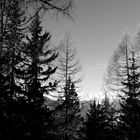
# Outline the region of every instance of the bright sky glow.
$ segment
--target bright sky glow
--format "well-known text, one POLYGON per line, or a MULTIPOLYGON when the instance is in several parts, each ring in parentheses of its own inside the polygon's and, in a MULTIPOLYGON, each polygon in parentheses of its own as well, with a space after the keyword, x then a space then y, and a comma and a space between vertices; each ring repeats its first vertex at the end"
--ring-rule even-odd
POLYGON ((102 92, 103 76, 105 72, 109 60, 114 51, 117 46, 124 29, 127 27, 132 34, 135 31, 140 22, 140 0, 75 0, 75 8, 76 6, 75 13, 74 17, 76 22, 69 21, 71 20, 60 18, 56 19, 52 17, 48 14, 44 20, 43 25, 45 25, 45 28, 51 32, 52 36, 52 42, 56 44, 63 38, 66 32, 70 34, 73 43, 78 49, 78 51, 81 62, 83 69, 83 80, 82 87, 83 85, 82 91, 86 97, 87 96, 91 98, 98 95, 102 92))

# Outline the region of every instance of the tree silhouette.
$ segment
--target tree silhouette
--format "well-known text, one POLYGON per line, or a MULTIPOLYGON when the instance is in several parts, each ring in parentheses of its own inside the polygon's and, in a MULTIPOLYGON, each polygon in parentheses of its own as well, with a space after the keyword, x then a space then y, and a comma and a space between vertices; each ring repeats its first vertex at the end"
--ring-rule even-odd
POLYGON ((20 127, 20 123, 18 123, 19 119, 21 119, 21 117, 18 113, 19 109, 18 111, 17 107, 19 103, 19 100, 18 100, 20 88, 17 83, 16 80, 16 70, 15 72, 16 67, 21 60, 21 53, 20 49, 22 45, 21 41, 24 35, 23 34, 23 29, 21 25, 24 21, 24 12, 21 8, 21 4, 19 0, 12 0, 10 1, 1 1, 1 11, 0 16, 1 22, 0 39, 1 37, 0 44, 0 51, 1 49, 0 56, 1 59, 0 64, 0 91, 1 89, 0 98, 1 105, 0 115, 0 119, 1 125, 0 129, 1 133, 1 137, 2 139, 15 138, 18 130, 20 127))
POLYGON ((51 75, 56 72, 56 66, 54 66, 52 62, 56 59, 57 55, 53 50, 49 48, 49 41, 51 37, 50 33, 46 32, 42 35, 42 26, 41 28, 40 23, 39 13, 41 9, 58 11, 70 16, 69 11, 72 1, 34 1, 37 6, 37 10, 35 10, 35 14, 30 18, 26 13, 27 20, 25 17, 25 1, 29 9, 33 1, 10 0, 1 0, 0 3, 0 109, 0 124, 1 122, 0 130, 0 139, 27 139, 36 138, 38 139, 55 138, 53 133, 53 135, 49 135, 51 121, 50 114, 55 111, 50 110, 48 105, 45 103, 45 99, 44 95, 54 90, 56 86, 56 82, 49 80, 51 75), (32 21, 29 30, 25 27, 29 21, 32 21), (24 32, 29 31, 25 40, 24 36, 24 32), (43 6, 44 2, 46 4, 43 6))
POLYGON ((106 119, 104 115, 104 113, 102 109, 101 105, 94 100, 93 104, 90 104, 90 109, 87 114, 87 122, 85 122, 85 135, 87 140, 91 140, 93 139, 97 140, 99 139, 103 139, 104 133, 105 132, 104 129, 106 125, 105 120, 106 119))
POLYGON ((75 139, 79 138, 80 134, 79 136, 80 131, 79 131, 82 124, 82 119, 80 115, 80 103, 77 92, 76 91, 74 83, 71 81, 70 76, 69 78, 66 89, 64 90, 67 90, 67 101, 60 98, 58 104, 62 105, 58 110, 53 113, 54 123, 54 127, 55 125, 54 131, 56 132, 57 136, 62 138, 63 139, 75 139))
MULTIPOLYGON (((58 68, 56 72, 56 75, 59 80, 58 87, 58 94, 59 92, 58 98, 58 102, 63 105, 62 108, 61 107, 58 114, 62 117, 59 117, 61 122, 61 124, 63 124, 64 131, 63 134, 68 137, 70 137, 67 135, 73 135, 71 134, 72 131, 74 136, 74 129, 76 133, 76 126, 74 126, 74 121, 76 125, 76 120, 77 122, 77 127, 80 127, 78 126, 81 122, 80 121, 81 119, 79 115, 78 117, 78 114, 80 110, 79 106, 80 104, 77 92, 76 91, 76 85, 81 79, 79 78, 79 74, 80 68, 79 61, 76 60, 76 49, 74 49, 71 43, 68 34, 60 44, 59 47, 58 64, 58 68), (71 126, 71 131, 70 129, 71 126)), ((61 127, 62 129, 62 126, 61 127)))
POLYGON ((48 107, 45 104, 45 98, 44 96, 48 94, 49 94, 50 89, 52 91, 56 84, 48 80, 50 77, 55 71, 57 67, 56 67, 51 64, 55 59, 57 57, 57 53, 53 52, 50 48, 49 50, 49 45, 48 43, 51 37, 50 33, 48 32, 41 34, 42 30, 42 28, 40 25, 39 15, 37 14, 32 22, 32 23, 29 29, 31 34, 31 37, 26 37, 27 40, 25 44, 24 51, 24 58, 17 69, 16 70, 19 81, 21 81, 20 85, 22 88, 22 94, 24 95, 24 99, 26 103, 27 103, 29 107, 26 111, 30 111, 33 112, 26 116, 27 119, 27 121, 30 125, 25 129, 29 130, 29 135, 30 133, 31 138, 36 138, 41 139, 43 136, 45 132, 44 126, 45 122, 47 125, 47 120, 49 117, 48 113, 49 111, 48 107))

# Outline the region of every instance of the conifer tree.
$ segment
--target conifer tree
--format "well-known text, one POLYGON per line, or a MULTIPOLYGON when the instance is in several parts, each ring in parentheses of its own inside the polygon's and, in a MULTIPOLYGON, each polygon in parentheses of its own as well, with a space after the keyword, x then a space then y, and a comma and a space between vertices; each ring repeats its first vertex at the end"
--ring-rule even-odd
POLYGON ((26 129, 30 135, 31 138, 36 138, 41 139, 45 134, 45 130, 47 134, 47 132, 44 128, 48 129, 46 125, 45 127, 44 124, 48 124, 47 119, 49 118, 48 114, 49 110, 45 104, 45 99, 44 95, 46 95, 50 93, 48 92, 54 88, 56 84, 51 81, 49 81, 50 76, 54 73, 57 67, 53 66, 52 62, 54 61, 57 56, 57 53, 53 52, 54 51, 49 48, 49 43, 48 43, 51 37, 50 33, 48 32, 41 34, 42 32, 42 28, 40 25, 40 19, 38 14, 37 13, 29 29, 30 33, 31 33, 30 37, 26 36, 27 42, 26 44, 25 42, 24 58, 22 62, 20 64, 18 69, 16 69, 17 74, 17 78, 20 79, 21 83, 20 84, 22 88, 22 94, 24 95, 24 99, 26 103, 28 108, 26 109, 24 113, 32 111, 31 112, 33 113, 27 114, 26 118, 27 124, 26 129))
POLYGON ((20 53, 21 41, 23 37, 23 30, 21 25, 24 21, 24 11, 22 11, 21 6, 21 1, 19 0, 13 0, 11 1, 2 1, 3 10, 1 13, 1 71, 1 76, 4 78, 1 78, 3 85, 1 85, 1 86, 3 93, 5 88, 6 92, 7 96, 11 96, 12 99, 14 95, 13 87, 14 88, 16 89, 15 78, 15 74, 14 70, 17 64, 19 63, 20 59, 20 53))
POLYGON ((58 138, 59 137, 60 137, 65 140, 66 139, 78 139, 80 136, 80 128, 82 124, 82 119, 80 115, 80 103, 76 89, 74 84, 69 77, 69 80, 67 82, 67 102, 64 98, 64 101, 61 99, 59 103, 59 104, 63 104, 62 105, 57 111, 53 113, 54 121, 54 126, 56 126, 54 130, 56 133, 58 138))
POLYGON ((98 103, 94 100, 93 104, 90 104, 90 109, 87 114, 87 121, 85 123, 85 135, 87 140, 93 140, 91 139, 99 140, 97 139, 103 140, 105 133, 105 128, 106 124, 105 120, 106 120, 103 109, 102 108, 101 104, 98 103))
POLYGON ((119 132, 118 125, 118 118, 119 120, 118 114, 118 110, 116 106, 113 102, 116 100, 114 98, 114 101, 110 101, 109 97, 105 92, 105 96, 101 103, 102 109, 102 110, 104 113, 105 120, 104 120, 106 124, 106 126, 104 126, 105 130, 104 130, 105 132, 104 139, 112 139, 116 140, 121 139, 119 132))
MULTIPOLYGON (((50 40, 50 35, 48 32, 41 36, 42 27, 40 27, 40 21, 34 20, 31 29, 31 38, 27 36, 27 40, 28 44, 24 43, 25 50, 21 47, 22 45, 23 32, 26 29, 23 29, 23 25, 26 25, 25 18, 23 18, 24 14, 23 7, 21 7, 24 1, 18 0, 1 0, 0 3, 0 50, 0 92, 1 90, 0 99, 1 105, 0 116, 0 120, 1 124, 0 129, 0 139, 18 139, 33 138, 37 138, 41 139, 44 134, 44 119, 48 119, 47 116, 48 108, 44 108, 44 94, 48 94, 49 90, 55 87, 56 82, 54 84, 48 80, 51 74, 55 73, 56 67, 52 66, 51 62, 57 57, 57 54, 50 50, 49 51, 47 46, 45 51, 43 48, 46 42, 50 40)), ((60 9, 58 4, 55 8, 55 3, 46 2, 50 9, 60 9)), ((64 12, 67 9, 63 9, 64 12)))
MULTIPOLYGON (((61 120, 60 118, 61 123, 63 123, 64 132, 63 133, 64 137, 71 138, 67 135, 73 135, 69 133, 76 131, 74 132, 78 133, 76 129, 81 125, 81 120, 80 116, 78 116, 79 111, 80 113, 79 104, 80 106, 78 95, 76 89, 76 85, 81 79, 79 78, 79 74, 80 68, 79 61, 76 60, 77 55, 76 53, 76 49, 74 48, 73 47, 68 35, 66 35, 66 36, 62 42, 61 42, 59 46, 58 65, 59 63, 58 68, 56 72, 56 75, 60 82, 58 84, 58 92, 60 93, 59 100, 58 99, 59 104, 62 104, 62 108, 60 108, 59 113, 61 120), (70 129, 71 126, 71 131, 70 129)), ((61 127, 63 126, 61 125, 60 125, 61 127)), ((59 129, 59 126, 58 127, 59 129)))
POLYGON ((69 37, 70 36, 66 35, 63 41, 60 43, 59 48, 60 52, 59 50, 58 63, 58 68, 56 74, 57 72, 57 76, 60 82, 59 83, 60 91, 57 92, 60 92, 60 96, 65 103, 66 110, 65 114, 66 112, 65 119, 67 123, 67 114, 68 102, 67 102, 69 94, 68 95, 69 89, 69 82, 71 81, 76 87, 77 85, 81 80, 80 76, 80 72, 81 68, 78 60, 77 59, 77 55, 76 48, 73 47, 69 37))
POLYGON ((81 77, 80 72, 81 68, 79 60, 78 61, 78 56, 76 47, 74 47, 71 40, 70 41, 70 37, 67 33, 66 35, 59 45, 58 49, 59 49, 58 63, 59 65, 57 70, 59 81, 60 79, 61 84, 65 85, 67 80, 70 78, 68 78, 70 75, 71 80, 76 84, 77 84, 81 81, 81 77))
POLYGON ((87 120, 84 121, 84 125, 85 139, 90 140, 94 139, 97 140, 99 139, 104 140, 110 140, 115 139, 115 140, 119 139, 117 128, 116 111, 115 109, 109 101, 109 100, 106 96, 105 99, 103 99, 101 103, 97 103, 97 101, 95 100, 90 104, 90 108, 88 112, 87 113, 87 120))
POLYGON ((120 115, 119 114, 120 118, 119 124, 121 132, 123 136, 123 137, 127 137, 129 139, 138 139, 139 137, 139 121, 140 123, 139 116, 140 116, 139 111, 140 108, 139 103, 139 96, 140 86, 139 77, 140 79, 139 70, 139 52, 136 46, 133 46, 133 45, 129 43, 128 37, 129 36, 125 35, 122 41, 119 46, 118 50, 115 53, 113 57, 109 66, 109 77, 108 81, 110 82, 109 85, 113 85, 114 84, 115 89, 117 89, 119 93, 121 110, 120 115))
POLYGON ((64 113, 65 121, 64 125, 66 126, 64 126, 66 129, 66 136, 70 139, 75 139, 79 138, 79 133, 80 133, 79 131, 82 123, 82 119, 80 115, 80 103, 78 95, 76 91, 75 85, 71 80, 69 76, 67 83, 68 81, 67 86, 65 90, 67 90, 67 98, 68 99, 64 100, 64 113))
POLYGON ((21 1, 19 0, 4 1, 2 0, 1 3, 1 11, 0 16, 1 20, 1 24, 0 29, 1 27, 0 38, 1 38, 0 43, 0 59, 1 57, 0 66, 0 88, 1 92, 0 95, 1 109, 1 113, 0 111, 1 116, 0 120, 1 124, 0 130, 2 140, 3 139, 16 138, 18 131, 20 127, 21 123, 17 122, 22 118, 20 115, 18 105, 18 100, 20 88, 17 83, 16 80, 16 74, 15 69, 21 60, 21 41, 23 37, 23 32, 22 23, 24 23, 24 11, 22 11, 21 6, 21 1))
POLYGON ((125 95, 126 96, 121 96, 121 108, 122 114, 120 116, 120 124, 122 128, 122 130, 126 130, 124 132, 128 139, 139 139, 140 119, 140 110, 139 112, 140 106, 140 101, 139 97, 140 87, 139 76, 140 78, 139 71, 139 66, 137 62, 139 61, 138 56, 136 56, 136 52, 133 47, 133 50, 131 52, 131 57, 129 59, 129 83, 127 82, 122 82, 123 86, 124 84, 126 88, 122 90, 125 95))
POLYGON ((40 25, 41 23, 39 19, 39 15, 37 13, 36 16, 32 22, 32 23, 29 29, 31 34, 31 38, 27 36, 27 38, 26 36, 27 42, 25 46, 25 52, 24 50, 25 55, 25 59, 21 65, 25 66, 23 67, 25 68, 20 70, 22 71, 19 71, 19 78, 21 73, 21 80, 22 78, 24 82, 23 87, 24 85, 24 90, 27 91, 28 95, 27 95, 29 103, 30 102, 39 103, 41 98, 42 98, 43 101, 43 94, 48 94, 48 90, 53 86, 53 83, 49 82, 48 80, 50 77, 55 71, 57 67, 53 66, 52 62, 56 59, 57 55, 57 53, 53 52, 49 46, 49 42, 51 38, 51 36, 49 32, 45 32, 42 36, 41 34, 42 32, 42 28, 40 25))

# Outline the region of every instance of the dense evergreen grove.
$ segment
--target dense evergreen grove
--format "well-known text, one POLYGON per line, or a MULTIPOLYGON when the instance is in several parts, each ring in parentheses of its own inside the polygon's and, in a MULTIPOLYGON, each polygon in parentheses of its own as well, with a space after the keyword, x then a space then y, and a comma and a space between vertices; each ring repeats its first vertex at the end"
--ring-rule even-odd
POLYGON ((50 1, 44 0, 1 0, 0 3, 0 80, 0 140, 19 140, 34 139, 43 140, 47 139, 56 140, 140 140, 140 47, 140 29, 137 33, 133 42, 130 42, 131 38, 127 33, 125 33, 109 63, 106 75, 105 74, 106 93, 103 100, 94 100, 90 102, 90 105, 85 117, 81 116, 83 102, 81 102, 78 95, 77 82, 80 81, 78 73, 80 69, 79 62, 75 60, 76 56, 75 50, 71 49, 71 45, 68 38, 61 43, 63 49, 63 53, 51 47, 51 33, 47 31, 45 33, 41 24, 41 16, 40 12, 49 10, 53 10, 71 18, 70 12, 72 0, 67 0, 58 2, 54 0, 50 1), (26 10, 31 8, 35 9, 35 13, 30 18, 26 10), (110 92, 116 94, 117 93, 116 99, 112 100, 106 95, 110 92), (36 8, 31 6, 36 3, 36 8), (55 99, 54 100, 50 98, 52 95, 55 99))

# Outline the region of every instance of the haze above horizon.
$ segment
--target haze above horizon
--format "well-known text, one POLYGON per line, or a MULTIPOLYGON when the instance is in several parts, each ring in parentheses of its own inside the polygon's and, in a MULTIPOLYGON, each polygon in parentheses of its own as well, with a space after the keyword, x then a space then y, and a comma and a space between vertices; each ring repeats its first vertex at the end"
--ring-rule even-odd
POLYGON ((102 96, 98 94, 102 92, 103 77, 110 58, 117 47, 118 43, 125 28, 127 28, 132 34, 136 29, 140 22, 140 1, 138 0, 85 0, 76 0, 75 3, 75 7, 73 15, 75 19, 74 23, 66 18, 61 18, 55 19, 54 17, 50 17, 49 14, 44 18, 43 22, 44 28, 48 30, 52 35, 52 41, 56 46, 64 38, 65 33, 69 33, 71 37, 74 46, 78 48, 78 52, 81 63, 83 70, 83 81, 81 84, 82 89, 81 90, 84 95, 84 98, 92 98, 95 96, 102 96))

